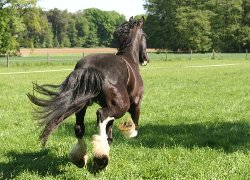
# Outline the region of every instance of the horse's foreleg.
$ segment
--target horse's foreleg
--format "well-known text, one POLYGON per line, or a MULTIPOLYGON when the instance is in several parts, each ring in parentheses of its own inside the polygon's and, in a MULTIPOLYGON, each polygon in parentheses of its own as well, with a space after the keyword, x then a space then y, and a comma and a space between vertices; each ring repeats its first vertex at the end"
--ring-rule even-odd
POLYGON ((75 130, 75 135, 78 140, 78 141, 74 146, 71 151, 69 157, 70 155, 71 160, 76 166, 81 168, 85 166, 87 163, 87 146, 84 140, 82 139, 84 135, 85 131, 84 121, 84 117, 86 112, 86 107, 84 108, 75 114, 76 118, 76 123, 74 128, 75 130))
POLYGON ((140 103, 135 104, 137 103, 132 103, 130 107, 129 112, 131 116, 132 120, 134 124, 134 128, 129 135, 129 138, 137 137, 138 136, 139 126, 139 122, 140 112, 141 106, 140 104, 142 103, 138 102, 140 103))

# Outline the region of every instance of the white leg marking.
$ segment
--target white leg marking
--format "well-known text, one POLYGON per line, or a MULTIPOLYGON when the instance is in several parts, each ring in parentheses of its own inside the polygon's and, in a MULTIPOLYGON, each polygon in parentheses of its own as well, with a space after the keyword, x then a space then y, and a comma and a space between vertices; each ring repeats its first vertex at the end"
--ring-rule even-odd
POLYGON ((99 122, 99 135, 104 138, 107 138, 106 131, 106 127, 108 122, 115 119, 113 118, 115 117, 109 117, 106 119, 102 121, 104 122, 99 122))
POLYGON ((133 138, 137 136, 138 135, 138 131, 136 130, 135 130, 130 134, 129 138, 133 138))
POLYGON ((119 127, 119 128, 123 135, 127 138, 132 138, 137 136, 138 135, 138 131, 136 130, 135 129, 135 125, 132 120, 133 119, 129 119, 127 122, 123 122, 119 127))
POLYGON ((92 139, 94 155, 96 157, 109 156, 109 150, 110 148, 107 140, 106 127, 107 123, 112 120, 114 120, 114 118, 112 117, 108 117, 108 118, 103 121, 104 122, 99 122, 99 134, 97 134, 93 135, 93 141, 92 139))
POLYGON ((73 147, 69 155, 70 158, 73 163, 76 162, 80 162, 81 160, 84 164, 85 166, 87 163, 87 146, 84 140, 80 139, 78 139, 78 141, 73 147))
POLYGON ((148 62, 144 60, 142 64, 144 66, 146 66, 148 62))

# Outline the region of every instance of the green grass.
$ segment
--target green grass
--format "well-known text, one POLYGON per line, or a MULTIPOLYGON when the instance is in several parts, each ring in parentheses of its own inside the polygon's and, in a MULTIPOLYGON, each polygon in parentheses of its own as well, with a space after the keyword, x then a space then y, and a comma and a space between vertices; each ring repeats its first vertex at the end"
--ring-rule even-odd
MULTIPOLYGON (((0 75, 0 172, 0 179, 140 179, 250 179, 250 74, 250 62, 239 58, 236 60, 232 58, 217 60, 169 61, 159 60, 165 56, 152 54, 150 65, 141 68, 141 73, 144 79, 145 91, 140 124, 140 136, 136 139, 126 139, 122 136, 117 127, 121 122, 127 119, 128 114, 116 122, 114 129, 114 142, 110 150, 111 159, 107 170, 95 175, 90 172, 90 168, 80 169, 69 162, 68 154, 76 140, 73 132, 74 116, 70 117, 49 139, 46 149, 41 148, 38 139, 40 130, 32 119, 32 106, 25 94, 32 91, 32 80, 41 83, 61 83, 70 71, 7 75, 0 75), (237 64, 229 66, 192 67, 192 66, 219 65, 221 64, 237 64)), ((10 72, 74 68, 74 62, 70 63, 39 64, 16 66, 10 68, 0 67, 0 73, 10 72)), ((88 109, 86 117, 86 140, 89 147, 89 157, 92 157, 91 136, 97 132, 95 125, 95 111, 99 108, 95 105, 88 109)))

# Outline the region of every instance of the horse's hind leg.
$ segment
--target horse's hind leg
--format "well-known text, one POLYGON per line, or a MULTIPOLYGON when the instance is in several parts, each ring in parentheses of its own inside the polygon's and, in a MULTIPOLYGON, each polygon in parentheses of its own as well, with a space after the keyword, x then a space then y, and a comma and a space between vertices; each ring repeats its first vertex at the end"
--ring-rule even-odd
MULTIPOLYGON (((103 169, 108 165, 109 157, 109 146, 112 141, 112 126, 114 119, 120 118, 121 117, 128 111, 130 103, 127 91, 120 89, 119 89, 115 91, 108 91, 113 95, 115 95, 111 98, 107 98, 106 107, 102 108, 97 111, 97 121, 99 124, 99 135, 95 136, 94 136, 93 140, 94 156, 93 161, 94 159, 94 169, 98 171, 103 169)), ((107 97, 109 97, 108 94, 107 97)))
POLYGON ((109 146, 111 145, 113 140, 112 129, 113 124, 114 120, 110 121, 107 123, 106 129, 107 139, 109 146))
POLYGON ((94 155, 93 160, 93 167, 95 171, 98 171, 103 169, 108 165, 109 157, 109 151, 110 149, 109 144, 107 138, 106 128, 108 123, 114 121, 114 118, 108 118, 103 121, 99 121, 99 134, 93 135, 93 142, 92 140, 93 146, 94 155))
POLYGON ((85 107, 75 114, 76 118, 76 123, 74 128, 75 130, 75 135, 78 140, 79 141, 75 144, 70 153, 70 157, 72 162, 78 167, 82 168, 83 167, 87 164, 87 146, 85 142, 82 138, 83 138, 85 132, 84 119, 84 118, 86 111, 87 108, 85 107))

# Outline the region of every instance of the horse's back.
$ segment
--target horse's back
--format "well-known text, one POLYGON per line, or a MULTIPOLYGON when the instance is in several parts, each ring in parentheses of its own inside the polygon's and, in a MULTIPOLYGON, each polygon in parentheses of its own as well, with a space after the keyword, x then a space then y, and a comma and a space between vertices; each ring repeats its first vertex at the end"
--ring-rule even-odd
POLYGON ((86 68, 90 67, 97 68, 105 68, 106 70, 109 69, 117 68, 121 66, 124 66, 124 63, 122 59, 118 56, 111 54, 93 54, 95 55, 90 55, 83 58, 78 61, 76 65, 75 69, 86 68))
POLYGON ((127 66, 125 61, 120 57, 116 55, 112 54, 93 54, 95 55, 90 55, 83 58, 79 60, 75 67, 75 69, 82 69, 89 68, 93 68, 99 71, 105 79, 113 84, 121 83, 123 82, 127 82, 128 74, 127 66))

